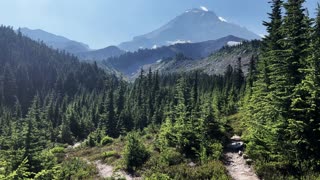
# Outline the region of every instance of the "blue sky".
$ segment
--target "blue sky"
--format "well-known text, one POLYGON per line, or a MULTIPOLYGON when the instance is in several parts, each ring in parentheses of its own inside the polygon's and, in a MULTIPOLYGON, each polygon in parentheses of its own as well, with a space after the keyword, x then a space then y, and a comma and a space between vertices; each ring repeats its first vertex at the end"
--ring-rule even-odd
MULTIPOLYGON (((211 10, 228 21, 246 27, 250 30, 258 34, 265 34, 265 29, 262 25, 262 21, 267 19, 266 13, 270 11, 268 0, 0 0, 0 24, 9 25, 15 28, 22 27, 27 27, 33 29, 40 29, 60 35, 88 44, 92 48, 101 48, 110 45, 116 45, 124 41, 130 40, 135 36, 149 32, 159 27, 183 12, 188 9, 204 6, 211 10)), ((314 10, 317 4, 320 0, 310 0, 305 4, 310 10, 310 14, 314 14, 314 10)))

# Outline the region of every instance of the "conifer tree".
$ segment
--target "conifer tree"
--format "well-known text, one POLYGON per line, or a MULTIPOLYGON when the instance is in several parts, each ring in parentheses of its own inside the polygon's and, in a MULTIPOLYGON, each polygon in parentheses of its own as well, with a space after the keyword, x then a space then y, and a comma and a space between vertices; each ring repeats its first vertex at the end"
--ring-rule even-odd
POLYGON ((254 158, 259 161, 266 162, 279 161, 283 158, 281 149, 283 145, 283 125, 286 124, 282 114, 283 110, 283 102, 281 98, 288 96, 286 89, 287 78, 286 65, 282 56, 284 54, 282 48, 283 33, 282 30, 283 26, 282 13, 282 0, 272 0, 272 11, 269 15, 271 22, 264 22, 264 24, 267 28, 268 34, 264 39, 262 48, 261 59, 258 63, 258 69, 257 80, 253 83, 252 94, 250 97, 249 102, 245 104, 245 116, 247 123, 247 130, 244 134, 249 141, 247 148, 248 153, 254 158))
POLYGON ((315 160, 320 158, 319 154, 320 146, 317 137, 320 137, 320 119, 319 115, 320 111, 320 85, 319 76, 320 52, 319 54, 320 46, 320 10, 318 5, 318 12, 315 23, 316 23, 312 31, 311 54, 306 61, 308 63, 306 68, 302 72, 306 75, 302 82, 295 87, 293 95, 293 99, 291 105, 291 109, 292 115, 289 121, 288 134, 294 150, 292 154, 298 162, 297 163, 299 170, 302 170, 302 163, 309 168, 319 168, 319 164, 318 166, 315 160))
POLYGON ((26 118, 26 122, 24 131, 25 149, 25 157, 27 158, 29 166, 29 171, 35 173, 41 170, 40 163, 41 165, 41 161, 38 156, 41 151, 46 148, 47 142, 44 138, 44 134, 41 132, 45 131, 44 129, 40 129, 38 128, 40 123, 41 123, 40 115, 41 111, 40 106, 40 101, 39 96, 35 96, 31 107, 30 108, 26 118))
POLYGON ((112 137, 116 137, 118 136, 117 127, 117 121, 115 116, 114 103, 114 92, 112 88, 111 90, 109 90, 107 98, 107 103, 105 109, 106 107, 107 117, 106 118, 107 122, 107 134, 111 136, 112 137))

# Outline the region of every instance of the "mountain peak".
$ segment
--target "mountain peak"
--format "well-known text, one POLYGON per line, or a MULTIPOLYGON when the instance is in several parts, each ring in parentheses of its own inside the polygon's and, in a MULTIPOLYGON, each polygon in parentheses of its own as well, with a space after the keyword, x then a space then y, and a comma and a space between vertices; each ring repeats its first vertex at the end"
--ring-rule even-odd
POLYGON ((195 8, 186 10, 184 14, 201 14, 199 13, 204 14, 202 13, 209 14, 214 14, 216 17, 216 14, 212 11, 211 11, 207 8, 203 6, 198 7, 200 8, 195 8))
POLYGON ((233 35, 241 38, 249 40, 254 39, 259 39, 260 37, 254 33, 240 26, 235 24, 229 23, 222 17, 217 16, 214 12, 203 6, 201 7, 188 10, 183 13, 170 21, 166 24, 155 30, 149 33, 140 36, 134 37, 132 41, 124 42, 119 45, 120 48, 129 51, 135 51, 139 49, 139 47, 147 48, 151 48, 155 45, 158 47, 162 46, 166 46, 171 44, 171 42, 199 42, 211 40, 215 40, 229 35, 233 35))

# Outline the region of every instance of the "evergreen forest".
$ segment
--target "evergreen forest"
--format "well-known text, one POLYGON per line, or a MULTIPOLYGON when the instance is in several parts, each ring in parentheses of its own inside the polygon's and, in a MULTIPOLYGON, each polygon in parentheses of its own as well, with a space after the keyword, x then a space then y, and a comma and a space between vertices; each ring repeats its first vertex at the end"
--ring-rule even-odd
MULTIPOLYGON (((252 167, 260 179, 307 179, 316 180, 320 178, 320 8, 318 4, 316 17, 312 19, 304 5, 305 0, 271 0, 269 18, 264 24, 269 34, 260 41, 247 41, 240 45, 229 47, 223 47, 223 51, 251 46, 259 49, 258 53, 253 55, 248 65, 248 72, 243 72, 242 56, 236 58, 236 65, 227 67, 223 74, 209 75, 199 70, 186 73, 166 73, 141 69, 139 76, 132 82, 105 70, 95 63, 81 62, 75 56, 64 51, 53 50, 42 42, 36 42, 7 26, 0 26, 0 179, 12 180, 27 179, 102 179, 96 166, 104 163, 112 166, 117 171, 109 179, 125 179, 125 174, 149 180, 190 179, 202 179, 225 180, 232 179, 225 167, 224 153, 231 137, 235 134, 240 135, 245 143, 244 153, 252 160, 252 167)), ((176 54, 177 58, 183 58, 183 54, 176 54)))

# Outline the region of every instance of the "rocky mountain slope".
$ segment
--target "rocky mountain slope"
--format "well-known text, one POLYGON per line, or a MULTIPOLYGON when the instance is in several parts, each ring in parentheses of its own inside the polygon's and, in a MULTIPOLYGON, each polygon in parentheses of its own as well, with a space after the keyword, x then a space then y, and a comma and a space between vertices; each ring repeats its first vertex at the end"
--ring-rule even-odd
POLYGON ((148 64, 151 64, 162 61, 164 59, 170 58, 176 56, 176 54, 182 54, 187 57, 191 59, 200 59, 208 56, 212 53, 217 51, 224 46, 228 45, 234 45, 234 43, 240 43, 244 39, 233 36, 228 36, 223 38, 216 40, 207 41, 199 43, 191 43, 177 44, 169 46, 166 46, 154 49, 141 49, 135 52, 128 52, 118 57, 109 58, 105 63, 110 65, 127 76, 131 76, 136 73, 144 66, 148 64))
MULTIPOLYGON (((152 71, 157 71, 161 74, 166 74, 183 72, 200 71, 209 74, 224 74, 225 71, 228 65, 235 67, 237 64, 238 58, 241 58, 242 68, 245 74, 247 74, 250 61, 253 56, 257 56, 260 45, 260 41, 256 41, 244 42, 240 45, 232 46, 227 46, 223 48, 215 53, 211 54, 209 57, 197 60, 196 60, 181 56, 177 56, 173 58, 169 58, 162 61, 150 64, 143 66, 143 69, 146 71, 151 68, 152 71)), ((138 72, 132 76, 133 79, 138 76, 138 72)))
POLYGON ((249 40, 256 39, 260 39, 260 37, 254 33, 245 28, 235 24, 227 22, 223 18, 219 17, 213 12, 206 9, 192 9, 185 12, 158 29, 144 35, 134 37, 132 41, 122 43, 118 46, 122 49, 130 51, 135 51, 141 48, 148 48, 166 46, 177 43, 183 43, 190 42, 194 43, 199 42, 218 39, 226 36, 231 35, 235 36, 249 40))

